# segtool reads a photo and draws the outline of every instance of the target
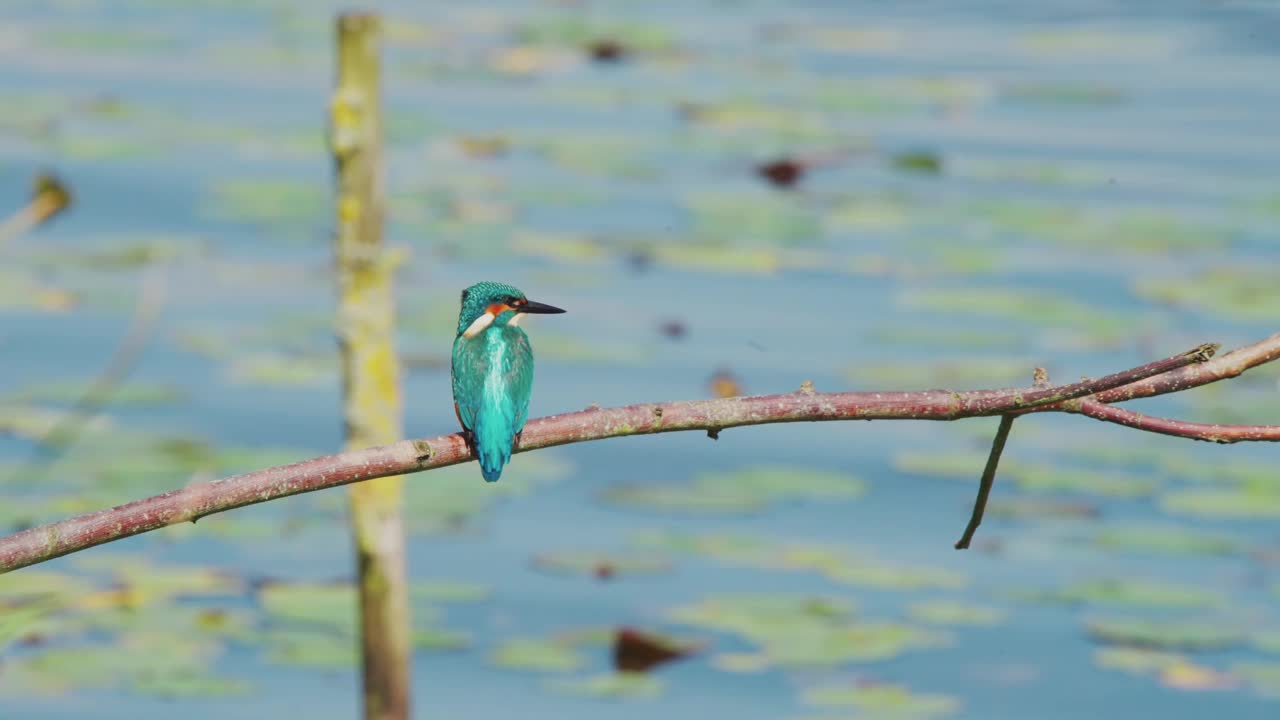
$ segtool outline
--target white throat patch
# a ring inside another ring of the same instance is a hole
[[[495,316],[487,312],[477,318],[463,333],[463,338],[471,339],[487,328],[493,323]]]
[[[525,316],[525,313],[517,313],[506,323],[510,326],[514,327],[518,326],[518,322]]]

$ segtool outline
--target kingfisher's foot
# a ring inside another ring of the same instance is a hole
[[[513,440],[512,447],[513,451],[519,448],[522,440],[523,429],[515,434]]]
[[[464,428],[460,431],[466,445],[473,455],[476,455],[475,436],[473,431]]]

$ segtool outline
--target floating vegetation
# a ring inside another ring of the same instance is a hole
[[[620,576],[665,574],[670,572],[672,568],[671,562],[666,558],[649,554],[625,553],[609,553],[578,550],[572,550],[563,552],[541,553],[534,556],[533,565],[536,569],[556,574],[575,575],[583,575],[601,580],[610,580]]]
[[[668,532],[643,535],[636,540],[645,546],[698,554],[730,564],[774,570],[815,571],[837,583],[894,590],[957,589],[967,585],[967,578],[963,574],[942,568],[888,563],[875,557],[874,553],[811,543],[791,543],[739,535],[703,535]]]
[[[600,698],[628,700],[657,698],[661,693],[664,686],[658,678],[644,673],[620,672],[589,677],[553,681],[547,684],[548,689],[561,694]]]
[[[1132,526],[1110,527],[1100,529],[1093,540],[1096,545],[1109,549],[1148,552],[1175,555],[1225,555],[1239,553],[1242,549],[1240,543],[1228,537],[1174,526]]]
[[[1243,644],[1247,637],[1246,633],[1237,627],[1223,622],[1197,621],[1180,618],[1161,620],[1132,617],[1123,617],[1094,619],[1087,622],[1086,629],[1091,638],[1104,644],[1152,649],[1197,651],[1229,649]]]
[[[1141,296],[1154,302],[1187,308],[1209,315],[1224,316],[1247,322],[1267,322],[1273,320],[1280,311],[1280,287],[1275,281],[1280,267],[1254,264],[1247,266],[1219,266],[1200,271],[1188,277],[1170,278],[1146,277],[1135,280],[1135,291]]]
[[[1141,607],[1189,609],[1223,607],[1227,600],[1221,593],[1196,586],[1179,585],[1162,581],[1127,578],[1108,578],[1075,583],[1053,591],[1016,592],[1016,596],[1025,601],[1044,603],[1119,605]]]
[[[690,484],[639,483],[614,486],[605,493],[605,499],[613,503],[654,510],[697,512],[738,513],[762,510],[777,504],[794,501],[846,500],[856,498],[863,494],[866,485],[860,480],[848,475],[820,470],[779,466],[760,466],[725,472],[706,472],[696,475]]]
[[[949,635],[900,623],[852,620],[847,604],[828,598],[792,595],[729,595],[710,597],[696,604],[679,607],[671,611],[672,618],[680,622],[712,630],[734,633],[759,646],[762,654],[773,664],[784,666],[836,666],[853,662],[871,662],[895,657],[907,651],[941,646],[949,642]]]
[[[891,718],[895,720],[921,720],[943,717],[957,711],[962,706],[958,698],[937,694],[917,694],[903,686],[875,683],[821,685],[809,688],[802,693],[802,699],[807,704],[829,707],[849,708],[857,710],[860,717]]]
[[[908,606],[908,615],[914,620],[928,624],[948,626],[993,626],[1004,622],[1007,613],[999,608],[949,600],[919,601]]]
[[[1232,489],[1187,489],[1168,492],[1160,497],[1160,508],[1171,513],[1211,518],[1263,519],[1280,517],[1280,490],[1263,486],[1246,486]]]
[[[743,247],[776,245],[787,246],[817,243],[822,234],[819,216],[792,198],[762,191],[749,193],[705,192],[691,194],[686,199],[695,235],[701,240],[722,245],[733,245],[737,250]]]
[[[890,162],[893,168],[900,171],[925,175],[940,175],[943,170],[943,160],[939,154],[933,151],[923,150],[904,151],[891,156]]]
[[[585,659],[573,644],[558,640],[549,640],[530,638],[514,638],[504,642],[489,656],[494,665],[509,669],[542,672],[559,673],[570,672],[581,669],[586,663]]]
[[[504,473],[502,483],[490,484],[476,481],[475,465],[467,464],[437,469],[432,472],[429,482],[407,483],[405,489],[405,522],[409,532],[417,534],[432,534],[462,530],[480,513],[501,500],[527,495],[539,486],[561,479],[570,473],[571,467],[553,453],[541,452],[517,456]]]

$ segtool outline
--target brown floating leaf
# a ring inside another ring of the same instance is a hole
[[[784,157],[758,165],[756,169],[757,174],[777,187],[791,187],[802,178],[807,169],[806,165],[797,160]]]
[[[686,657],[701,650],[701,647],[690,643],[683,643],[664,637],[627,627],[617,629],[614,637],[613,654],[614,668],[620,672],[644,673],[659,665]]]
[[[743,389],[737,377],[729,370],[725,368],[721,368],[714,373],[709,381],[709,386],[712,396],[720,398],[725,398],[741,396],[743,393]]]
[[[600,39],[590,43],[587,47],[587,52],[593,61],[604,63],[618,62],[624,60],[629,53],[628,49],[618,41],[610,39]]]

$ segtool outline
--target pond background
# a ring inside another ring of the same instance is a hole
[[[1231,348],[1273,334],[1280,311],[1280,133],[1280,7],[1271,2],[535,2],[387,3],[385,76],[391,244],[406,251],[398,288],[407,434],[427,437],[455,430],[446,370],[460,288],[484,278],[509,282],[570,312],[529,322],[538,365],[532,415],[645,401],[790,391],[810,379],[819,390],[1000,387],[1027,384],[1036,365],[1060,381],[1122,369],[1214,340]],[[493,487],[470,464],[409,478],[406,489],[415,613],[416,717],[604,717],[877,718],[1274,717],[1280,706],[1280,490],[1273,447],[1199,445],[1060,415],[1019,421],[974,550],[954,552],[996,422],[799,424],[613,440],[518,456]],[[332,171],[325,144],[335,3],[294,0],[5,0],[0,18],[0,199],[18,209],[36,172],[50,167],[72,187],[75,206],[50,224],[0,247],[0,519],[10,530],[227,474],[330,452],[340,445],[330,257]],[[0,577],[0,718],[268,717],[355,718],[358,706],[344,490],[332,490],[225,514]],[[65,456],[43,465],[33,443],[75,403],[124,337],[141,288],[161,277],[163,310],[140,365]],[[1263,367],[1233,381],[1136,404],[1143,411],[1208,422],[1277,422],[1278,371]],[[606,636],[622,625],[701,644],[702,651],[635,681],[612,676]],[[793,187],[775,187],[756,169],[780,158],[814,162]],[[591,46],[620,46],[620,59],[593,61]]]

